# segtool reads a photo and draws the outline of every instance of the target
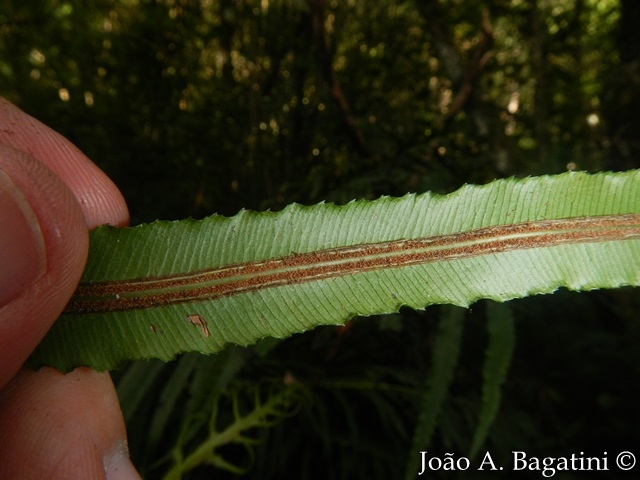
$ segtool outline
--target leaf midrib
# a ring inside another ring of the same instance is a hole
[[[403,239],[384,242],[346,246],[303,253],[294,253],[284,257],[158,277],[85,284],[80,285],[66,309],[66,313],[93,313],[127,310],[214,299],[273,287],[314,281],[382,269],[399,268],[427,263],[456,260],[510,251],[570,244],[640,239],[640,214],[621,214],[536,221],[487,227],[466,232],[413,239]]]

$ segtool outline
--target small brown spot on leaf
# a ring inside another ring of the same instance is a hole
[[[205,338],[208,338],[210,334],[208,329],[206,320],[198,314],[191,314],[187,316],[187,320],[193,325],[197,326],[202,332]]]

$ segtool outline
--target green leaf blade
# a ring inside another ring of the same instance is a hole
[[[438,424],[439,417],[448,394],[450,385],[453,379],[458,361],[463,331],[466,310],[454,307],[443,308],[441,316],[433,354],[433,369],[426,381],[426,386],[420,404],[417,424],[414,433],[408,461],[405,470],[405,480],[413,479],[420,470],[420,452],[425,451],[431,447],[431,440]]]
[[[482,404],[478,421],[470,449],[469,458],[475,458],[485,442],[494,420],[498,413],[501,402],[502,386],[506,379],[515,346],[515,320],[508,305],[491,302],[487,304],[487,316],[489,339],[483,371]]]
[[[640,284],[640,171],[601,174],[569,173],[555,176],[502,180],[483,186],[466,186],[447,196],[427,194],[353,202],[343,207],[327,204],[305,207],[294,204],[277,213],[243,211],[233,218],[213,217],[200,221],[160,222],[127,229],[101,228],[92,234],[90,257],[77,295],[32,358],[33,365],[51,364],[65,371],[81,364],[101,370],[114,368],[125,360],[149,358],[168,360],[185,351],[216,352],[228,344],[248,345],[268,335],[281,338],[325,324],[340,324],[353,316],[395,312],[403,305],[418,309],[437,302],[466,306],[481,298],[503,301],[534,294],[549,293],[560,287],[582,290]]]

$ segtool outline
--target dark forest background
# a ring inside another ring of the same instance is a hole
[[[445,194],[467,183],[484,183],[499,177],[551,174],[569,170],[599,171],[638,168],[640,161],[640,2],[633,0],[154,0],[40,1],[0,0],[0,94],[73,141],[115,181],[126,197],[134,223],[220,214],[232,215],[242,208],[277,210],[290,203],[337,202],[431,190]],[[433,367],[432,349],[445,308],[432,306],[423,312],[403,311],[396,315],[356,320],[343,329],[321,328],[282,342],[229,352],[209,359],[189,355],[169,364],[142,362],[115,373],[129,427],[132,456],[146,478],[160,478],[169,467],[176,444],[188,450],[208,435],[180,407],[185,403],[203,412],[217,398],[219,422],[231,421],[233,397],[251,405],[251,387],[271,380],[295,378],[307,392],[300,408],[272,426],[247,432],[261,443],[248,449],[229,446],[215,452],[231,464],[246,466],[248,478],[403,478],[425,384]],[[509,302],[516,318],[515,348],[498,413],[484,448],[507,464],[512,449],[538,456],[609,454],[610,472],[596,472],[593,478],[621,478],[613,462],[618,451],[638,449],[640,357],[637,289],[579,294],[567,292]],[[482,364],[487,343],[485,304],[481,302],[465,313],[464,334],[455,373],[432,440],[423,447],[436,455],[467,455],[482,400]],[[482,478],[482,472],[438,472],[433,478]],[[210,478],[212,467],[199,467],[183,478]],[[557,473],[555,479],[591,478],[583,473]],[[217,477],[226,479],[229,471],[218,464]],[[193,432],[189,442],[181,442],[186,430]]]

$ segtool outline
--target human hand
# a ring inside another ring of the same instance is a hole
[[[61,136],[0,97],[0,439],[0,478],[97,479],[140,479],[128,458],[125,427],[115,390],[108,374],[80,368],[66,375],[50,368],[33,371],[21,366],[62,311],[78,283],[85,264],[88,248],[88,231],[101,224],[124,225],[128,222],[128,212],[123,198],[113,183],[73,145]]]

